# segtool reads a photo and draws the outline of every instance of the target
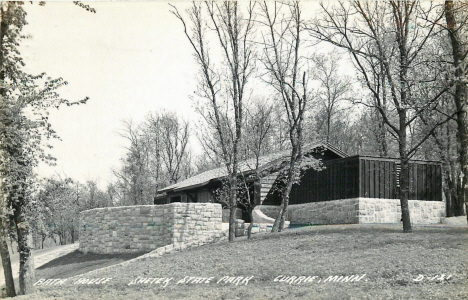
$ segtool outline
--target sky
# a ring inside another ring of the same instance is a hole
[[[87,96],[91,99],[84,105],[51,110],[50,121],[62,140],[52,142],[54,148],[49,152],[57,158],[57,167],[42,165],[39,169],[40,176],[50,176],[55,174],[72,177],[81,181],[96,180],[102,188],[114,180],[111,170],[119,167],[121,158],[125,152],[125,140],[118,134],[122,127],[122,120],[132,119],[136,123],[141,122],[148,113],[163,110],[173,110],[186,119],[193,118],[192,102],[188,97],[195,90],[197,69],[179,22],[169,11],[170,7],[167,3],[142,2],[132,3],[117,2],[89,3],[98,13],[93,14],[70,3],[58,2],[49,2],[44,6],[25,4],[28,24],[23,31],[32,36],[21,44],[21,50],[29,72],[34,74],[45,72],[53,78],[62,77],[70,83],[59,91],[60,95],[69,100],[80,100]],[[184,9],[189,3],[177,3],[178,8]]]
[[[170,12],[168,2],[153,2],[98,2],[88,3],[98,12],[90,13],[69,2],[49,2],[44,6],[25,3],[28,24],[23,31],[32,37],[22,42],[21,49],[26,65],[26,71],[36,75],[44,71],[52,78],[62,77],[70,84],[59,90],[60,95],[69,100],[80,100],[86,97],[91,98],[85,105],[66,107],[50,111],[50,121],[62,141],[52,141],[53,149],[49,152],[58,159],[55,167],[41,165],[38,170],[40,176],[48,177],[56,175],[63,177],[67,176],[81,181],[96,180],[101,189],[114,180],[111,169],[119,169],[120,159],[125,153],[125,141],[119,134],[123,127],[121,121],[131,119],[136,124],[140,123],[148,113],[164,110],[176,111],[180,116],[194,123],[197,117],[190,97],[196,89],[198,69],[192,54],[192,49],[183,33],[182,24]],[[174,3],[181,12],[189,6],[189,2],[178,1]],[[305,2],[305,9],[316,6],[317,2]],[[192,137],[192,150],[197,151],[197,142]]]

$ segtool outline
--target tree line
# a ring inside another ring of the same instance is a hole
[[[404,233],[412,231],[408,204],[409,186],[409,160],[413,158],[437,159],[442,161],[444,169],[444,193],[447,200],[447,216],[463,214],[467,191],[467,153],[468,147],[466,101],[467,77],[467,3],[463,1],[428,2],[410,1],[352,1],[333,3],[321,3],[317,16],[307,19],[300,2],[207,2],[193,3],[192,7],[182,12],[172,5],[172,12],[181,22],[183,31],[190,45],[200,72],[197,93],[207,132],[213,140],[210,148],[228,171],[230,219],[230,242],[234,239],[234,211],[237,205],[239,162],[242,158],[241,146],[245,135],[245,103],[262,81],[267,88],[263,90],[281,110],[286,146],[290,151],[290,161],[281,171],[284,184],[280,192],[282,199],[280,212],[272,231],[282,231],[288,206],[291,187],[300,177],[301,169],[307,161],[302,148],[313,132],[330,142],[334,142],[352,153],[365,153],[364,141],[370,142],[371,154],[398,157],[400,161],[399,188]],[[354,72],[353,80],[340,75],[337,59],[329,54],[336,51],[346,57]],[[360,113],[354,122],[339,112],[357,107]],[[329,46],[330,51],[320,53],[319,46]],[[338,105],[345,101],[351,106]]]
[[[31,214],[38,183],[35,167],[42,161],[54,166],[55,159],[45,150],[51,148],[49,139],[59,138],[49,122],[48,111],[52,108],[85,104],[88,97],[75,101],[70,101],[61,97],[56,91],[68,83],[62,78],[51,78],[44,73],[36,74],[30,74],[24,71],[25,62],[18,48],[20,41],[27,37],[22,34],[22,29],[27,23],[23,2],[12,2],[0,2],[0,140],[0,254],[4,271],[7,296],[16,296],[7,242],[9,237],[15,236],[18,245],[19,259],[19,294],[26,294],[33,291],[34,271],[33,259],[31,253],[32,246],[29,238],[31,231]],[[75,4],[91,12],[95,12],[91,7],[76,1]],[[37,4],[43,6],[44,1]]]

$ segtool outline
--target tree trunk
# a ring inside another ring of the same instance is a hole
[[[444,178],[445,176],[446,188],[445,186],[444,191],[446,198],[446,217],[450,217],[457,216],[456,213],[456,207],[460,201],[459,201],[458,197],[457,186],[455,182],[453,180],[454,176],[456,173],[455,171],[450,169],[451,168],[456,167],[452,164],[447,165],[449,166],[444,166],[445,172],[444,170],[445,175]]]
[[[289,202],[289,196],[294,180],[294,171],[298,154],[298,146],[293,146],[290,163],[289,169],[288,171],[286,184],[282,192],[282,199],[280,211],[278,216],[275,221],[271,232],[280,232],[284,229],[284,225],[288,208]]]
[[[250,220],[250,224],[247,231],[247,235],[248,239],[251,239],[253,224],[253,215],[252,210],[253,212],[253,207],[251,204],[248,209],[249,218]]]
[[[6,289],[6,293],[7,297],[15,297],[16,295],[13,277],[12,274],[12,270],[10,256],[8,248],[7,240],[5,234],[4,225],[3,227],[4,222],[1,221],[2,216],[0,216],[0,252],[4,274]]]
[[[445,196],[446,210],[446,217],[451,217],[453,216],[452,201],[452,194],[449,188],[445,187],[443,190]]]
[[[288,210],[289,202],[289,193],[291,189],[290,187],[287,192],[286,190],[284,197],[283,195],[283,203],[280,217],[279,219],[279,223],[278,232],[281,232],[284,228],[284,224],[286,219],[286,215]]]
[[[378,133],[377,142],[378,140],[379,153],[381,157],[388,157],[388,147],[387,143],[385,122],[383,120],[379,120],[378,123]]]
[[[402,157],[400,161],[401,162],[400,183],[400,200],[402,217],[403,225],[403,232],[408,233],[412,231],[408,201],[409,191],[409,162],[406,157]]]
[[[460,179],[455,177],[457,181],[454,186],[453,193],[454,195],[452,205],[453,211],[453,215],[456,216],[463,216],[465,213],[465,202],[466,202],[464,197],[465,191],[463,184],[464,183],[460,177]],[[463,176],[463,171],[459,174]]]
[[[15,207],[15,220],[18,238],[18,244],[20,259],[19,282],[19,294],[22,295],[31,294],[34,290],[34,280],[35,276],[34,269],[34,262],[28,238],[29,236],[29,225],[24,217],[24,213],[22,212],[21,207]]]
[[[459,146],[459,162],[463,176],[461,179],[461,189],[458,196],[467,207],[468,183],[468,115],[467,111],[468,99],[468,88],[467,84],[463,78],[467,74],[463,74],[463,68],[466,63],[466,46],[467,38],[460,33],[457,22],[455,14],[454,5],[453,1],[445,1],[445,14],[447,26],[452,47],[452,52],[455,69],[455,92],[454,99],[457,110],[457,126]]]
[[[0,205],[3,207],[0,207],[0,253],[2,261],[4,272],[6,287],[6,292],[8,297],[12,297],[16,296],[13,278],[12,273],[11,262],[5,233],[5,229],[6,223],[3,218],[5,202],[4,195],[2,191],[0,191],[0,198],[1,196]],[[2,105],[6,92],[3,82],[5,78],[4,57],[4,50],[3,40],[8,31],[9,25],[6,21],[6,16],[10,8],[10,4],[8,2],[6,12],[2,5],[1,11],[0,34],[0,101],[0,105]],[[3,189],[2,183],[2,179],[0,177],[0,189]]]
[[[230,185],[230,197],[229,202],[230,206],[229,225],[229,242],[233,242],[235,238],[236,213],[237,205],[237,195],[236,191],[237,183],[237,178],[234,177],[236,176],[231,176]]]
[[[406,130],[407,129],[406,122],[406,110],[402,108],[399,112],[400,129],[399,134],[399,142],[400,162],[401,166],[400,175],[400,185],[399,192],[402,217],[403,227],[403,232],[407,233],[412,232],[412,228],[411,223],[409,207],[408,201],[409,197],[409,158],[407,157],[406,146],[407,141]],[[405,99],[405,92],[402,92],[402,99]]]

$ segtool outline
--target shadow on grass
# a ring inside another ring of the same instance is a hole
[[[89,253],[85,254],[78,250],[74,251],[55,259],[37,268],[37,270],[41,270],[71,264],[88,262],[99,261],[107,261],[111,260],[120,261],[124,261],[132,259],[147,253],[147,252],[132,253],[116,254],[101,254]]]
[[[140,256],[148,252],[117,254],[101,254],[89,253],[85,254],[76,249],[75,251],[57,258],[37,268],[36,269],[36,277],[45,279],[54,278],[64,278],[74,276],[105,267],[123,262]]]

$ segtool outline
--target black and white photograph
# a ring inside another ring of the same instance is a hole
[[[0,1],[0,276],[0,298],[41,299],[468,299],[468,0],[384,0],[220,1]]]

